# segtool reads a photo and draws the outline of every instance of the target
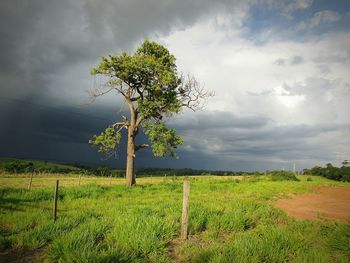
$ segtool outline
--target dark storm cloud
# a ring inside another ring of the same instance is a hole
[[[88,97],[83,92],[91,87],[92,83],[85,82],[89,77],[89,69],[95,65],[102,55],[118,52],[122,50],[133,50],[136,43],[146,37],[151,37],[157,34],[168,34],[176,27],[188,27],[203,15],[227,8],[234,8],[233,1],[217,1],[214,5],[209,1],[157,1],[153,0],[145,1],[91,1],[87,0],[75,1],[64,0],[60,1],[51,1],[35,0],[31,1],[8,0],[0,2],[0,33],[1,37],[0,46],[0,97],[19,98],[31,102],[42,104],[64,104],[73,97],[81,98]],[[10,114],[10,109],[19,107],[11,104],[7,110]],[[9,122],[4,126],[11,126],[15,123]],[[72,102],[77,105],[82,102]]]
[[[234,14],[234,8],[243,13],[240,7],[248,4],[245,0],[222,0],[216,1],[204,0],[180,1],[138,0],[108,0],[104,1],[76,0],[47,1],[43,0],[2,0],[0,6],[0,155],[33,158],[96,162],[101,157],[87,144],[87,140],[117,119],[119,100],[98,101],[93,105],[77,108],[79,104],[87,99],[85,91],[93,86],[93,80],[89,76],[89,69],[98,63],[101,56],[122,51],[132,51],[145,38],[157,38],[169,35],[176,30],[186,29],[216,15]],[[256,169],[260,167],[272,167],[261,159],[266,158],[272,162],[298,158],[323,160],[337,151],[333,146],[340,146],[339,140],[350,128],[338,124],[278,125],[271,115],[262,113],[242,116],[242,112],[255,112],[249,100],[242,99],[244,107],[233,115],[234,107],[222,112],[216,111],[182,115],[175,121],[169,121],[169,126],[177,129],[179,134],[185,136],[186,144],[179,149],[180,160],[158,159],[151,157],[150,149],[140,152],[137,161],[138,166],[188,167],[212,169]],[[322,118],[328,114],[323,110],[331,104],[340,105],[324,95],[332,91],[329,87],[335,83],[323,79],[312,79],[302,83],[281,84],[285,91],[285,95],[303,95],[308,100],[303,107],[304,111],[314,110]],[[295,51],[281,56],[275,63],[283,70],[312,62],[325,73],[329,64],[348,65],[350,52],[340,52],[335,54],[320,53],[320,57],[309,58]],[[312,0],[296,1],[261,0],[248,2],[268,4],[274,10],[279,9],[284,15],[310,7]],[[257,99],[270,99],[265,107],[270,109],[276,102],[271,100],[276,94],[272,86],[266,86],[263,91],[245,91]],[[254,15],[249,15],[253,22],[252,28],[262,25]],[[122,147],[118,164],[123,165],[124,152]],[[350,51],[346,42],[341,50]],[[197,48],[205,46],[202,39]],[[223,79],[229,83],[233,79]]]
[[[203,15],[208,15],[219,10],[234,8],[233,1],[218,1],[214,4],[210,1],[135,1],[95,1],[85,0],[71,1],[67,0],[57,1],[34,0],[30,1],[6,0],[0,2],[0,103],[1,111],[0,115],[1,155],[44,156],[54,156],[65,159],[77,157],[83,146],[91,135],[99,131],[108,124],[98,118],[94,118],[91,111],[77,110],[84,113],[73,113],[72,107],[86,100],[87,95],[82,92],[90,88],[92,84],[85,81],[89,76],[89,68],[95,65],[101,56],[125,50],[131,51],[143,38],[169,34],[176,27],[186,28],[196,22]],[[110,116],[110,110],[97,109],[97,115]],[[82,98],[82,101],[74,101],[75,98]],[[68,107],[63,105],[73,105]]]
[[[55,75],[60,75],[60,70],[66,70],[78,63],[95,61],[103,55],[122,50],[132,50],[137,42],[144,38],[155,36],[155,34],[167,35],[176,27],[187,27],[194,23],[201,15],[228,8],[233,8],[232,1],[218,1],[214,4],[209,1],[158,1],[154,0],[144,1],[91,1],[87,0],[75,1],[64,0],[60,1],[50,1],[36,0],[30,1],[6,0],[0,2],[0,32],[1,36],[0,49],[0,57],[1,91],[12,95],[35,93],[44,94],[50,84],[50,76]],[[19,79],[18,83],[12,79]]]
[[[113,116],[110,109],[95,108],[52,107],[42,104],[35,104],[24,100],[8,99],[0,98],[0,121],[9,118],[12,125],[1,125],[2,151],[6,146],[16,148],[24,141],[35,141],[39,139],[46,140],[77,143],[86,143],[91,136],[113,121]],[[12,136],[15,140],[9,140]]]
[[[183,151],[190,153],[201,153],[202,158],[206,158],[210,156],[216,160],[221,160],[220,165],[226,169],[242,169],[242,164],[238,160],[246,161],[251,160],[252,167],[258,163],[267,169],[277,168],[281,169],[280,164],[287,160],[296,161],[303,165],[307,165],[316,160],[325,162],[329,160],[330,152],[336,153],[336,148],[332,148],[339,143],[339,138],[349,132],[350,126],[346,124],[336,124],[332,123],[326,124],[294,125],[277,125],[269,122],[268,119],[261,116],[251,117],[246,119],[241,117],[238,122],[231,113],[223,112],[217,112],[209,114],[196,114],[196,121],[187,117],[187,121],[181,120],[174,125],[178,127],[178,132],[186,137],[186,146]]]

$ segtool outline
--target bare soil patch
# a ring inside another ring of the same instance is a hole
[[[44,247],[32,250],[20,249],[12,249],[2,252],[0,252],[0,263],[4,262],[5,263],[32,263],[43,262],[45,261],[45,257],[43,253],[45,249],[45,247]]]
[[[173,262],[178,262],[179,260],[179,259],[176,254],[176,248],[180,243],[181,242],[177,239],[173,239],[175,240],[171,240],[168,245],[168,254],[170,258],[171,258]]]
[[[341,221],[345,221],[350,219],[350,187],[323,187],[319,186],[310,188],[315,192],[292,196],[286,199],[281,199],[275,202],[275,206],[284,210],[287,214],[300,220],[304,220],[309,219],[313,220],[330,219],[335,219]]]

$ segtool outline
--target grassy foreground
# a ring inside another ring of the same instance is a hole
[[[44,175],[33,180],[33,190],[26,191],[28,177],[0,176],[0,257],[8,261],[22,254],[38,261],[59,262],[350,262],[350,222],[346,224],[328,221],[297,221],[289,217],[282,211],[272,206],[272,201],[292,193],[308,192],[307,186],[316,185],[350,185],[327,180],[319,177],[313,177],[313,181],[308,181],[302,176],[300,182],[291,181],[273,182],[264,178],[260,179],[229,177],[191,177],[190,212],[190,240],[184,241],[179,240],[182,197],[182,178],[141,178],[135,188],[125,188],[123,179],[93,178],[83,178],[79,187],[77,185],[78,176]],[[60,181],[58,220],[55,224],[52,220],[53,183],[57,176]]]

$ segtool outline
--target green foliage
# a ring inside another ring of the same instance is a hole
[[[342,166],[340,167],[336,167],[334,166],[330,163],[326,164],[326,167],[324,167],[316,166],[310,169],[306,169],[304,170],[304,174],[315,175],[322,176],[326,178],[339,181],[350,182],[350,166],[347,166],[349,162],[346,160],[342,162]]]
[[[169,117],[180,112],[184,105],[189,105],[183,102],[188,101],[193,102],[190,82],[185,82],[183,76],[177,72],[176,61],[175,57],[163,46],[155,42],[145,40],[142,44],[132,55],[124,52],[118,55],[111,55],[107,57],[103,57],[101,63],[91,71],[91,75],[102,75],[108,77],[107,85],[123,96],[129,107],[130,113],[130,120],[124,119],[125,127],[127,127],[129,133],[134,135],[127,140],[134,140],[139,131],[143,129],[152,144],[153,154],[158,157],[162,157],[168,154],[171,156],[176,156],[174,150],[178,145],[183,144],[183,139],[177,135],[175,129],[170,129],[166,127],[164,122],[162,121],[163,117]],[[94,136],[90,143],[98,148],[99,152],[104,154],[111,155],[116,151],[116,145],[120,140],[120,133],[116,138],[112,130],[106,131],[98,136]],[[199,93],[195,95],[196,99],[200,98]]]
[[[0,172],[15,174],[22,173],[42,173],[79,174],[89,175],[104,176],[123,177],[126,173],[122,170],[113,169],[107,166],[99,166],[85,165],[77,163],[73,164],[63,164],[44,161],[32,161],[20,159],[4,158],[0,158]]]
[[[50,163],[41,161],[32,161],[20,159],[6,158],[1,158],[0,161],[0,170],[15,174],[20,173],[52,172],[63,173],[70,173],[77,172],[81,169],[78,168],[66,165],[54,163]]]
[[[350,163],[348,160],[344,160],[342,163],[342,166],[348,166]]]
[[[121,136],[120,132],[115,132],[114,128],[108,127],[108,129],[107,127],[103,133],[102,131],[100,135],[94,135],[92,140],[89,140],[89,143],[98,149],[98,152],[103,154],[106,155],[114,154],[116,150],[118,143],[120,142]]]
[[[295,175],[294,173],[286,171],[272,171],[271,174],[271,180],[274,181],[299,181],[299,180]]]
[[[149,122],[145,124],[145,129],[146,127],[145,133],[149,138],[152,144],[152,150],[154,155],[158,157],[164,157],[167,153],[174,158],[177,154],[172,150],[179,145],[183,144],[183,140],[180,136],[176,135],[176,130],[167,128],[164,123],[160,121],[161,122],[155,123],[151,123]]]
[[[177,72],[175,61],[175,57],[162,45],[146,40],[136,52],[131,55],[124,52],[120,55],[112,56],[102,58],[102,61],[98,67],[93,69],[91,73],[94,75],[99,74],[105,75],[110,78],[108,82],[110,86],[118,86],[119,92],[131,94],[135,93],[139,95],[137,101],[138,105],[137,110],[140,116],[146,119],[153,117],[159,118],[161,115],[175,113],[179,112],[181,108],[181,103],[178,97],[181,79]],[[122,87],[124,83],[127,88]]]

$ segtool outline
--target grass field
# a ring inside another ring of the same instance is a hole
[[[78,188],[78,175],[47,174],[34,177],[32,190],[27,192],[28,175],[4,175],[0,176],[0,238],[1,258],[5,261],[18,260],[20,256],[25,261],[36,258],[37,261],[60,262],[350,262],[350,223],[340,223],[332,221],[297,221],[272,205],[273,200],[295,193],[308,192],[307,186],[316,185],[350,185],[332,181],[318,177],[313,177],[313,181],[306,181],[306,177],[300,177],[301,181],[271,181],[266,178],[244,177],[191,177],[189,241],[179,240],[182,197],[182,177],[176,179],[155,177],[138,179],[138,185],[133,188],[124,187],[124,179],[88,177],[83,177]],[[53,187],[56,177],[60,180],[58,219],[55,224],[52,219]]]

